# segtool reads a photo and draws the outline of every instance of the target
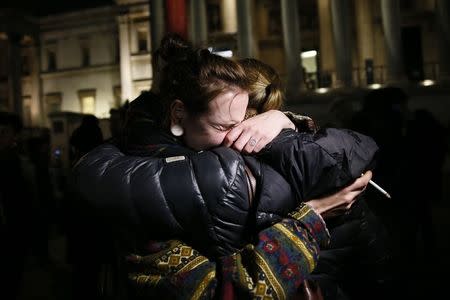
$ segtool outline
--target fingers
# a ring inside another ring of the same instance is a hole
[[[241,124],[235,127],[228,132],[224,139],[223,144],[224,146],[232,148],[240,152],[244,150],[249,153],[250,153],[258,143],[258,139],[254,137],[253,132],[246,127]]]
[[[339,206],[341,207],[336,207],[327,211],[326,211],[321,214],[323,218],[327,218],[334,217],[338,216],[343,215],[349,210],[345,207]]]
[[[367,171],[364,175],[359,178],[358,178],[350,185],[345,189],[350,192],[353,191],[360,191],[360,192],[364,190],[371,179],[372,177],[372,173],[371,171]]]
[[[251,154],[249,153],[259,152],[269,142],[267,138],[258,130],[251,127],[246,124],[242,123],[237,126],[231,129],[224,138],[223,145],[227,147],[230,147],[240,152],[246,153]]]
[[[367,171],[363,176],[357,179],[349,186],[342,191],[342,196],[347,204],[345,209],[350,209],[351,207],[357,199],[357,198],[366,188],[368,184],[372,177],[372,173],[371,171]]]
[[[238,151],[242,151],[247,153],[251,153],[257,144],[259,140],[259,138],[255,136],[253,132],[248,130],[244,130],[241,134],[238,138],[238,139],[234,141],[232,147]]]
[[[238,144],[236,147],[240,147],[240,145],[244,144],[244,147],[242,148],[242,152],[247,154],[256,153],[262,150],[270,141],[267,137],[258,132],[250,132],[247,134],[241,134],[237,141],[234,142]]]
[[[367,172],[363,174],[361,178],[366,184],[367,185],[372,178],[372,174],[373,175],[371,171],[369,170],[370,171],[365,171]]]
[[[261,150],[271,141],[266,138],[267,137],[262,137],[258,142],[256,146],[254,147],[253,152],[253,153],[257,153],[261,151]]]
[[[243,130],[243,126],[238,125],[231,129],[226,135],[223,141],[223,145],[227,147],[231,147],[241,134]]]
[[[318,200],[311,200],[307,202],[316,205],[316,209],[324,218],[343,214],[349,212],[352,206],[356,201],[358,197],[365,189],[368,183],[372,177],[372,171],[367,171],[364,175],[356,179],[353,183],[337,192],[335,194],[324,197]]]
[[[289,119],[280,111],[267,111],[269,112],[262,113],[246,120],[245,120],[230,130],[225,137],[223,144],[225,146],[234,148],[238,151],[242,151],[245,153],[252,153],[260,151],[278,135],[283,128],[289,128],[290,124],[286,124],[286,119],[291,123]]]
[[[255,147],[259,144],[259,140],[253,137],[250,137],[250,138],[246,144],[245,144],[243,149],[242,150],[243,153],[249,154],[253,152],[254,152]]]

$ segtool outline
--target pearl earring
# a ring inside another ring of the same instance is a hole
[[[183,128],[180,125],[176,124],[175,124],[170,127],[170,129],[171,133],[175,136],[177,137],[182,136],[184,132]]]

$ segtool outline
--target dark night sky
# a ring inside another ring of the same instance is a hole
[[[41,0],[43,1],[35,0],[7,0],[5,1],[1,1],[0,8],[11,8],[28,13],[35,16],[43,16],[55,13],[68,12],[66,11],[79,10],[85,8],[89,8],[101,6],[110,4],[114,3],[114,0],[47,0]]]

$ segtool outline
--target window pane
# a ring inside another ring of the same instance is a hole
[[[48,50],[47,53],[48,66],[47,70],[49,71],[53,71],[56,70],[56,53],[54,51]]]
[[[90,114],[95,114],[95,98],[92,96],[86,96],[81,99],[82,111],[83,113]]]
[[[143,52],[148,51],[147,40],[147,31],[143,30],[140,30],[136,33],[138,33],[138,50],[139,52]]]
[[[48,111],[51,112],[57,112],[61,111],[61,104],[59,103],[53,102],[55,103],[50,103],[48,107]]]
[[[88,47],[84,46],[81,48],[82,56],[82,66],[89,66],[90,64],[90,52]]]
[[[57,112],[61,111],[62,101],[62,97],[61,93],[50,93],[52,94],[48,94],[45,96],[45,100],[47,104],[47,111],[48,113]]]

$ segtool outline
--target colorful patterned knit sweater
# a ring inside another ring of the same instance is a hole
[[[305,278],[315,267],[318,258],[319,248],[327,246],[329,242],[329,235],[324,222],[308,205],[303,204],[287,218],[261,231],[257,237],[257,241],[239,252],[229,256],[222,257],[216,261],[212,261],[181,241],[173,240],[162,242],[150,241],[142,254],[132,254],[127,257],[128,278],[138,299],[152,299],[158,297],[165,299],[253,299],[290,299],[295,296],[298,288]]]

